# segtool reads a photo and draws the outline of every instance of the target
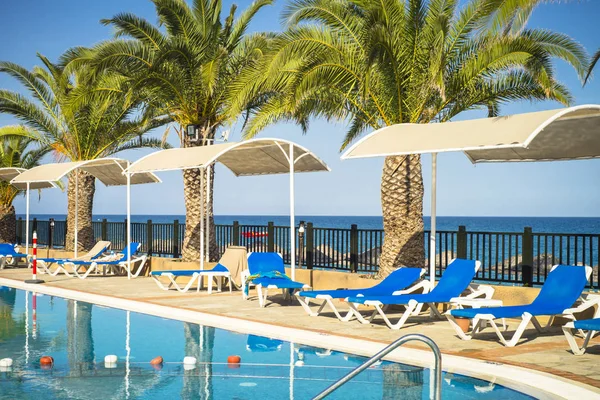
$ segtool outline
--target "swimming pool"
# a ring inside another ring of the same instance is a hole
[[[1,288],[0,293],[0,358],[11,357],[15,362],[10,372],[0,372],[0,397],[15,399],[37,398],[54,399],[126,398],[131,399],[169,398],[206,399],[309,399],[362,362],[364,358],[343,353],[296,344],[260,336],[240,334],[220,329],[124,311],[56,297],[38,295],[10,288]],[[429,399],[429,369],[384,362],[361,374],[330,397],[334,399],[358,398],[363,399]],[[499,385],[476,379],[447,373],[443,380],[443,399],[526,399],[530,397]],[[50,354],[55,360],[54,368],[46,370],[39,367],[39,357]],[[118,355],[117,368],[105,368],[104,357],[110,354]],[[243,361],[237,369],[226,363],[228,355],[240,355]],[[182,361],[185,356],[197,357],[198,362],[193,369],[184,368]],[[166,361],[161,369],[152,367],[148,362],[159,354]]]

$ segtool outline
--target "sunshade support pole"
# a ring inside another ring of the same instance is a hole
[[[432,153],[432,160],[431,195],[431,211],[430,234],[430,248],[429,252],[430,266],[430,280],[433,285],[435,282],[436,264],[435,266],[436,258],[436,218],[437,176],[437,153]]]
[[[74,236],[74,258],[78,258],[78,171],[76,170],[74,171],[75,177],[75,207]]]
[[[204,254],[204,174],[205,172],[203,168],[199,168],[200,176],[200,219],[199,223],[200,243],[199,256],[200,260],[200,269],[204,271],[204,263],[205,259]],[[202,277],[199,278],[202,279]]]
[[[205,261],[208,262],[210,261],[210,213],[211,179],[211,165],[208,165],[206,169],[206,199],[205,203],[206,207],[205,213],[206,219],[206,223],[205,236],[206,234],[205,243],[206,248],[205,253]]]
[[[295,280],[295,270],[296,248],[295,243],[296,239],[295,234],[295,192],[294,188],[295,184],[294,179],[294,147],[291,143],[289,146],[289,155],[288,159],[290,167],[290,177],[289,181],[290,187],[290,249],[291,255],[290,259],[291,277],[292,280]]]
[[[30,254],[28,253],[29,245],[29,225],[30,203],[30,184],[28,181],[26,184],[26,249],[25,254]]]
[[[130,247],[131,239],[131,174],[126,172],[126,177],[127,181],[126,186],[126,202],[127,224],[126,228],[127,230],[127,241],[126,245],[127,247],[128,279],[131,279],[131,245]],[[130,165],[128,161],[128,169]],[[148,240],[152,240],[152,238],[148,238]],[[141,269],[144,266],[140,266]]]

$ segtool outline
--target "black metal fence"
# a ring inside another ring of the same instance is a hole
[[[590,280],[592,288],[600,288],[598,274],[600,234],[536,233],[529,227],[520,232],[489,232],[467,231],[463,225],[456,231],[438,231],[436,235],[436,275],[440,276],[450,261],[455,257],[479,260],[482,264],[477,276],[478,280],[530,285],[543,283],[552,266],[558,264],[585,265],[594,267],[594,272]],[[305,231],[301,236],[296,228],[296,264],[309,269],[325,269],[359,273],[377,273],[384,236],[383,230],[371,229],[359,229],[356,224],[347,229],[314,227],[310,222],[305,224]],[[235,222],[231,225],[216,225],[214,235],[218,250],[218,258],[229,245],[239,245],[247,247],[248,251],[268,251],[281,253],[286,263],[291,263],[289,226],[277,226],[271,222],[266,225],[242,225]],[[132,240],[142,243],[141,251],[156,256],[180,257],[186,225],[176,220],[172,223],[156,223],[149,220],[145,223],[132,223]],[[37,230],[38,243],[43,246],[63,247],[66,240],[66,221],[55,221],[51,239],[50,222],[33,219],[30,223],[30,231]],[[114,222],[104,220],[92,222],[96,240],[111,240],[113,250],[122,250],[126,241],[126,221]],[[430,232],[423,233],[427,269],[431,252]],[[18,243],[25,241],[25,221],[19,219],[17,225]]]

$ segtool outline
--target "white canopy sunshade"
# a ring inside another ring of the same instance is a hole
[[[129,161],[116,158],[101,158],[101,159],[71,162],[46,164],[24,171],[9,182],[17,187],[24,185],[26,190],[26,253],[28,253],[29,237],[29,193],[30,189],[51,187],[55,187],[54,183],[59,181],[71,172],[80,169],[90,174],[99,180],[107,186],[127,185],[127,196],[129,199],[129,177],[124,175],[123,173],[129,165]],[[134,184],[151,183],[160,182],[159,178],[151,173],[143,173],[136,176],[130,183]],[[74,255],[77,258],[78,242],[78,211],[77,174],[76,177],[75,212]]]
[[[22,168],[10,167],[0,168],[0,180],[2,181],[9,182],[13,186],[19,190],[27,190],[27,183],[13,183],[11,182],[14,178],[23,173],[26,169]],[[30,189],[39,189],[52,188],[56,185],[52,182],[38,182],[30,184]]]
[[[341,159],[432,153],[431,249],[430,254],[430,277],[433,283],[435,279],[436,190],[437,153],[462,151],[474,163],[490,162],[551,161],[600,158],[600,105],[582,105],[574,107],[491,118],[487,118],[453,122],[425,124],[397,124],[380,129],[366,136],[352,146],[342,155]]]
[[[133,177],[141,173],[176,170],[197,169],[204,170],[201,174],[202,188],[204,180],[204,171],[206,171],[206,179],[210,188],[210,168],[213,163],[220,162],[233,172],[237,176],[248,176],[290,173],[290,239],[292,279],[295,279],[295,239],[294,194],[294,172],[305,172],[330,171],[329,167],[320,159],[307,149],[293,142],[281,139],[266,138],[264,139],[254,139],[242,142],[232,142],[203,146],[162,150],[148,155],[131,164],[126,172]],[[201,193],[201,205],[200,242],[200,268],[204,269],[204,260],[208,261],[208,249],[204,252],[204,240],[209,241],[209,228],[204,233],[204,200]],[[205,200],[208,207],[209,196]]]

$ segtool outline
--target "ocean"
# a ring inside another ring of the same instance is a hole
[[[596,234],[600,233],[600,217],[478,217],[456,216],[437,216],[437,231],[456,231],[460,225],[464,225],[468,231],[493,232],[522,232],[525,227],[531,227],[534,232],[547,233],[577,233]],[[382,216],[305,216],[297,215],[296,220],[297,225],[300,221],[312,222],[315,227],[332,228],[349,228],[353,224],[357,224],[359,229],[383,229]],[[265,225],[271,221],[276,225],[283,226],[289,225],[289,216],[273,215],[247,215],[243,216],[227,215],[217,215],[214,220],[218,224],[231,224],[236,220],[242,225]],[[177,218],[181,224],[186,220],[184,215],[132,215],[132,222],[144,222],[151,220],[156,223],[170,223]],[[65,220],[65,214],[32,214],[31,216],[43,221],[52,218],[56,220]],[[109,221],[124,221],[126,215],[95,215],[94,220],[100,221],[105,218]],[[428,231],[430,225],[430,218],[425,216],[425,227]],[[24,214],[18,216],[24,218]]]

